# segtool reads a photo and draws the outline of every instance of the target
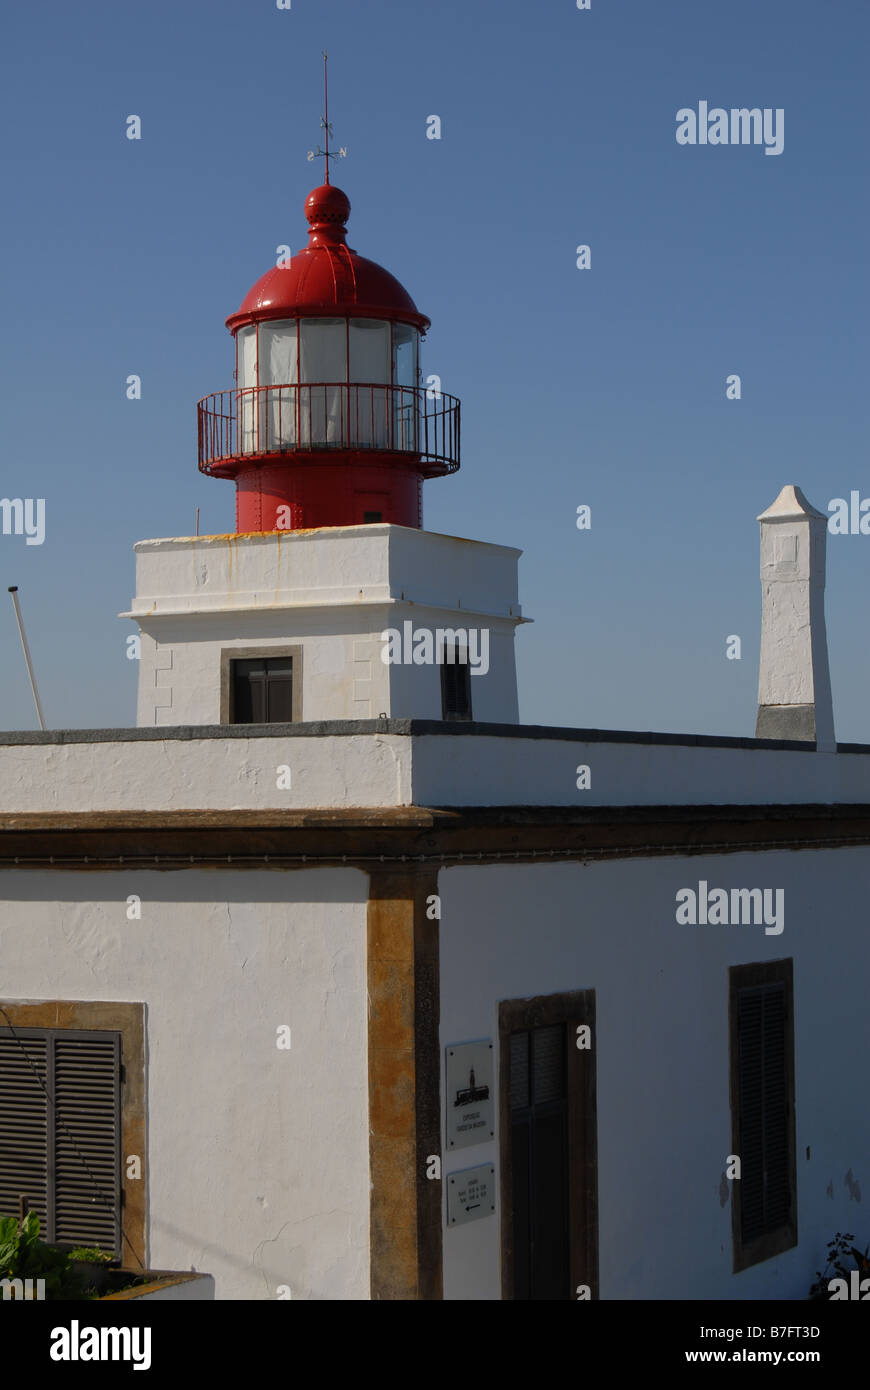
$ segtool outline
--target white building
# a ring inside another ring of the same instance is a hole
[[[343,246],[343,195],[327,187],[308,199],[313,240],[290,279],[252,294],[230,322],[248,356],[230,407],[200,411],[203,466],[237,482],[240,534],[139,542],[133,616],[142,635],[137,729],[0,734],[0,1215],[27,1198],[53,1240],[99,1242],[133,1266],[209,1270],[220,1299],[804,1298],[834,1230],[858,1230],[870,1156],[870,1122],[853,1084],[866,1039],[863,890],[870,867],[870,747],[835,745],[823,629],[824,535],[800,492],[789,488],[761,519],[764,592],[760,715],[792,741],[544,728],[518,722],[513,634],[521,616],[514,549],[427,533],[418,527],[420,481],[459,462],[454,447],[431,443],[413,339],[413,384],[396,376],[408,333],[427,323],[399,285]],[[351,333],[385,322],[384,365],[362,369]]]

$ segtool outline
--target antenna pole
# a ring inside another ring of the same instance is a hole
[[[326,136],[325,165],[325,183],[329,185],[329,133],[328,110],[327,55],[327,51],[323,50],[324,74],[324,121]]]
[[[330,151],[329,139],[332,133],[328,115],[328,92],[327,53],[324,49],[322,53],[323,61],[323,84],[324,88],[323,105],[323,111],[320,124],[321,130],[325,131],[325,149],[308,150],[308,162],[323,157],[325,160],[325,185],[330,185],[330,171],[329,167],[331,158],[344,158],[347,153],[346,147],[339,147],[338,152]]]
[[[35,703],[40,729],[45,732],[45,723],[32,665],[31,657],[23,623],[18,597],[18,586],[9,586],[8,590],[12,598],[29,678]]]

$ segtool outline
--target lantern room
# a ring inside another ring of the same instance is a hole
[[[307,247],[265,272],[227,322],[236,344],[235,388],[203,398],[198,407],[199,465],[202,472],[236,481],[238,532],[272,531],[385,522],[422,527],[422,480],[452,472],[459,468],[459,401],[422,385],[419,344],[430,323],[391,273],[346,246],[346,225],[351,206],[343,191],[327,183],[313,190],[304,204],[310,233]]]

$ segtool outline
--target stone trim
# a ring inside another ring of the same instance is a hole
[[[370,1232],[371,1292],[372,1300],[440,1300],[442,1296],[442,1216],[441,1181],[426,1179],[427,1157],[441,1154],[440,1099],[438,920],[427,918],[427,898],[437,893],[437,873],[414,866],[401,871],[372,871],[367,915],[368,1053],[371,1202]]]
[[[288,645],[279,643],[273,646],[263,643],[255,646],[222,647],[220,653],[220,705],[221,727],[230,726],[232,698],[231,667],[234,661],[248,659],[290,657],[293,661],[291,698],[292,702],[293,726],[301,722],[303,702],[303,645]],[[283,730],[287,728],[286,724],[253,725],[232,723],[232,729],[257,729],[259,737],[261,729]]]

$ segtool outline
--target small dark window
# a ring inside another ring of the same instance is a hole
[[[472,720],[472,711],[470,677],[467,648],[454,642],[446,642],[441,657],[442,718],[446,721]]]
[[[0,1216],[18,1216],[21,1205],[39,1215],[41,1238],[51,1244],[95,1246],[116,1255],[120,1253],[121,1207],[121,1056],[120,1033],[0,1028]]]
[[[282,657],[236,660],[231,662],[232,694],[232,722],[241,724],[250,723],[274,723],[293,722],[293,658],[286,656]]]
[[[366,511],[364,513],[363,520],[364,524],[382,522],[383,519],[382,512],[378,511]]]
[[[741,1159],[740,1178],[732,1183],[734,1212],[735,1270],[746,1268],[794,1246],[797,1240],[795,1174],[792,964],[790,960],[734,967],[730,970],[730,996],[733,1154]]]

